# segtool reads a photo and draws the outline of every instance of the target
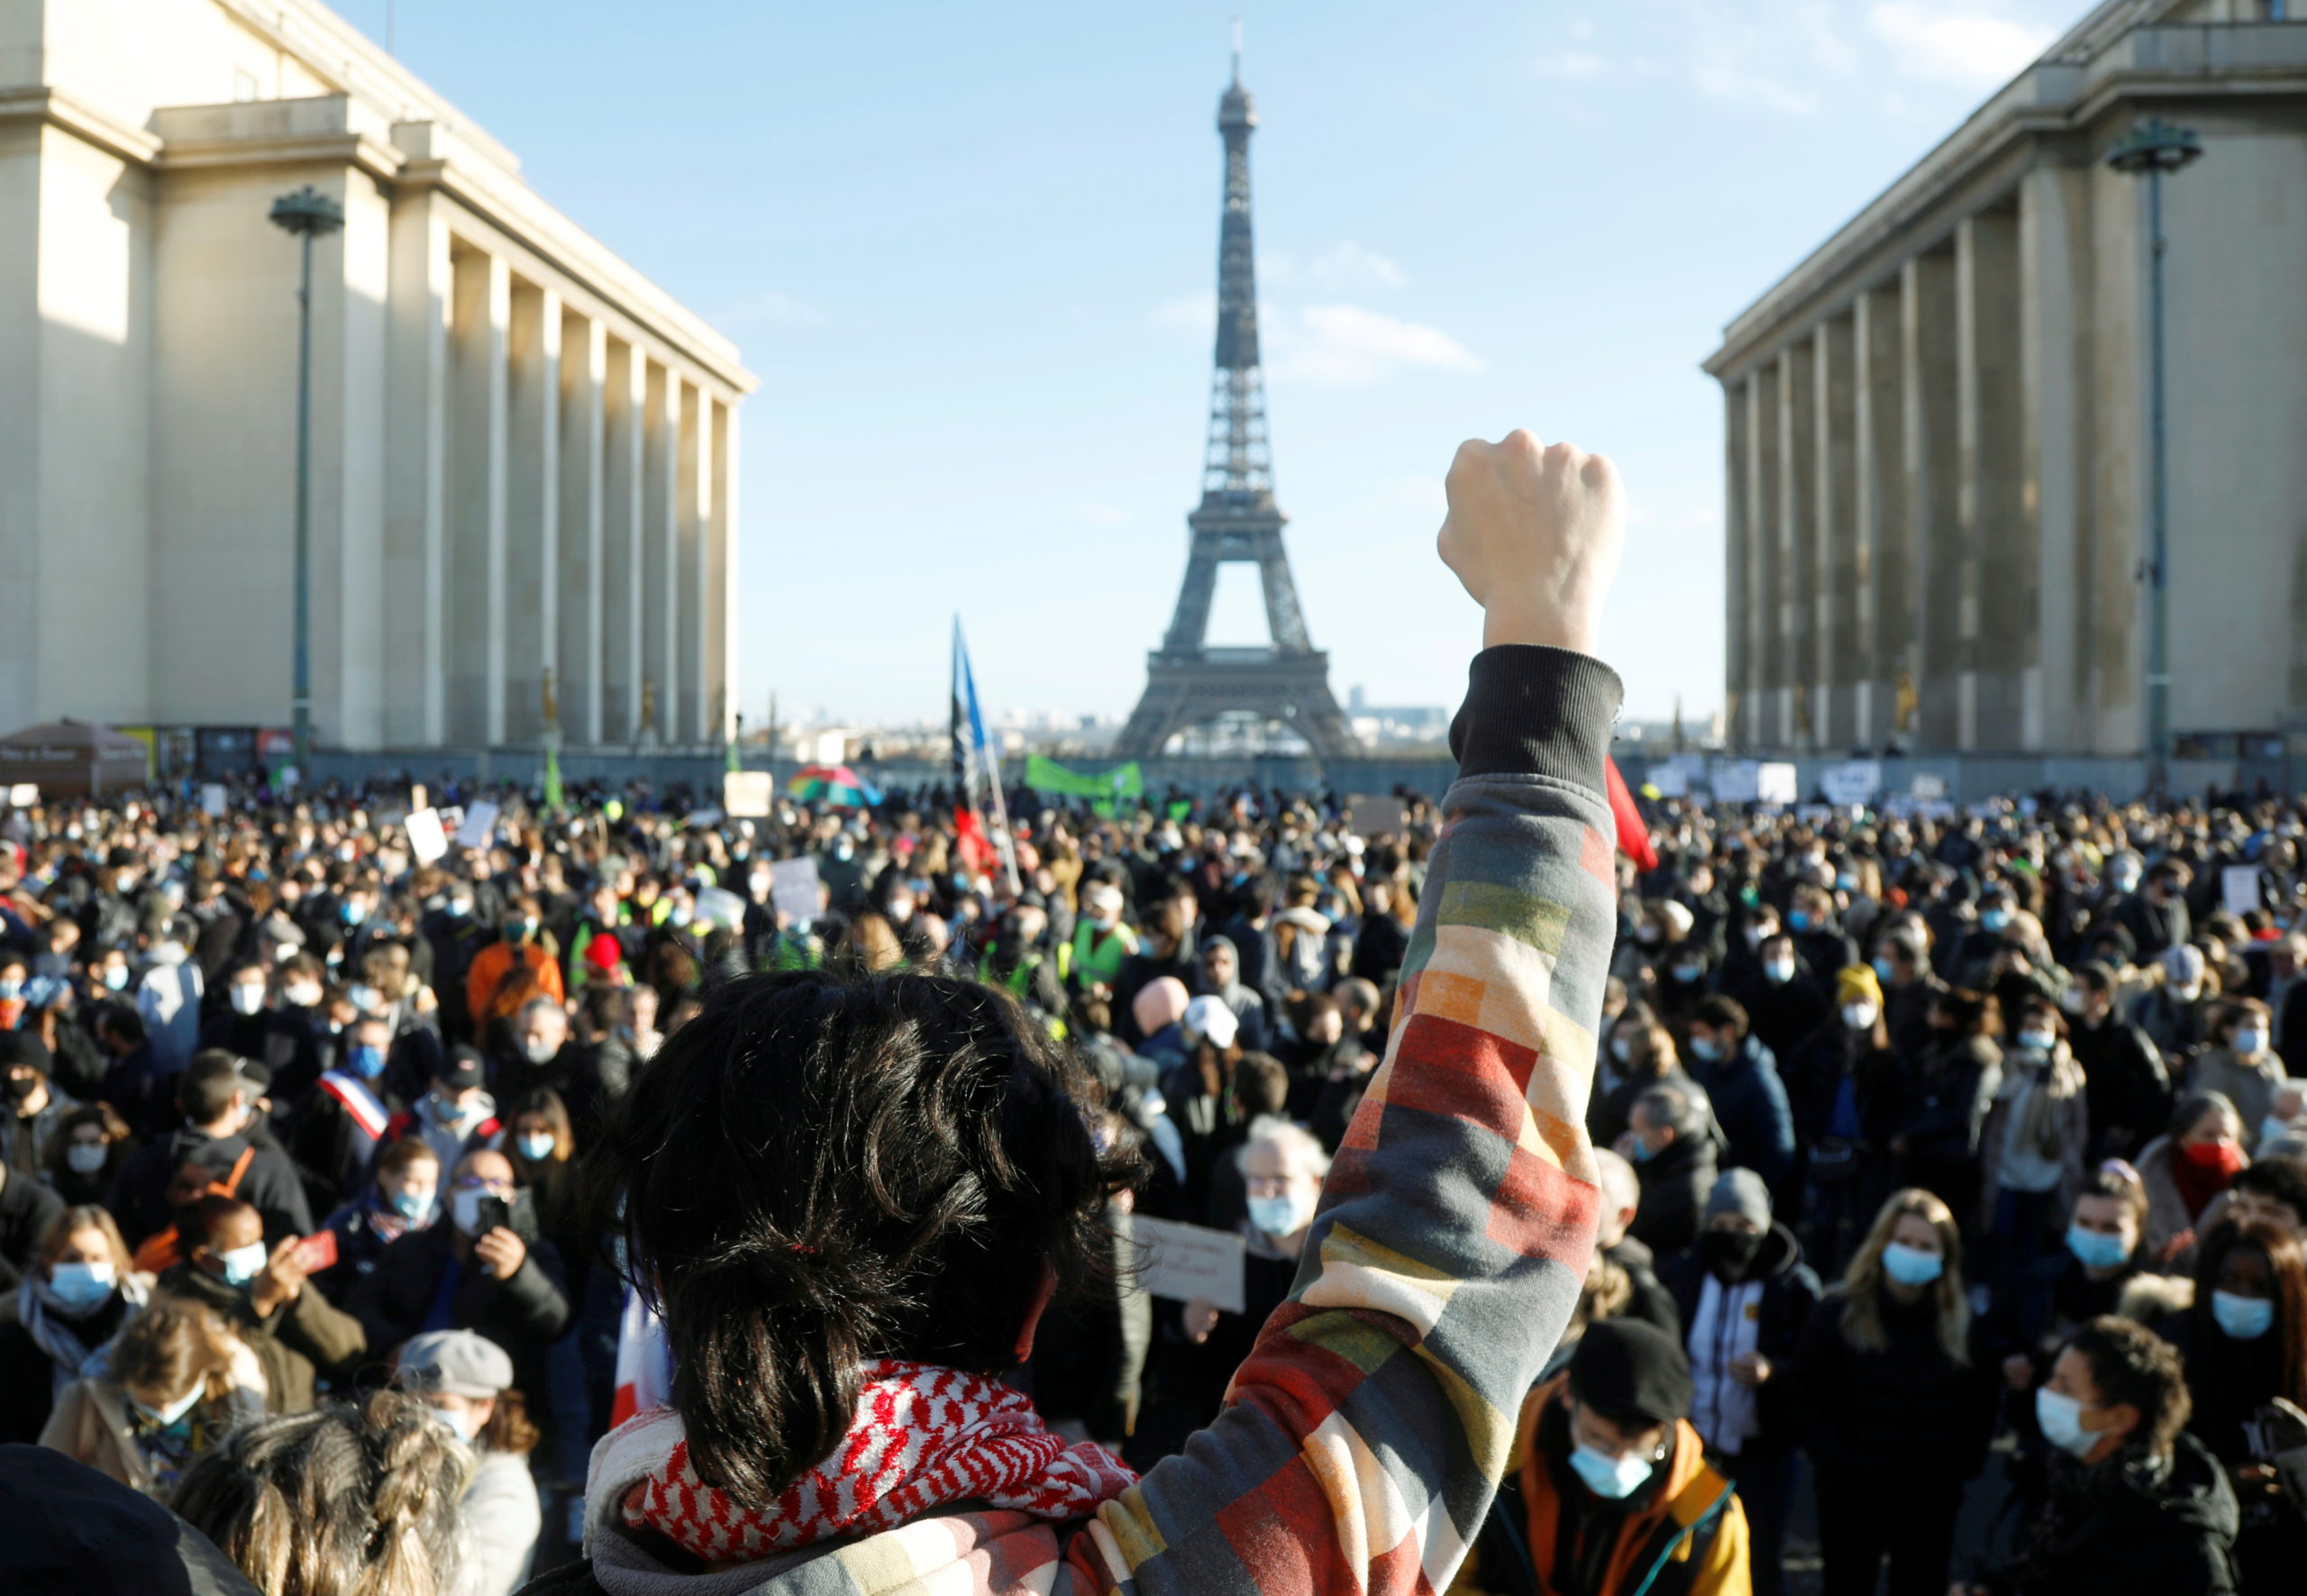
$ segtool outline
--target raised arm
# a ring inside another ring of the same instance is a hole
[[[1339,1150],[1291,1296],[1267,1323],[1217,1421],[1099,1514],[1068,1550],[1076,1589],[1170,1592],[1433,1591],[1445,1588],[1486,1512],[1507,1459],[1518,1407],[1567,1323],[1586,1271],[1600,1207],[1585,1119],[1602,986],[1615,926],[1612,828],[1602,771],[1619,683],[1591,653],[1622,535],[1620,489],[1609,461],[1518,433],[1498,444],[1465,443],[1451,468],[1440,554],[1485,610],[1484,639],[1451,741],[1460,763],[1402,977],[1388,1050]]]

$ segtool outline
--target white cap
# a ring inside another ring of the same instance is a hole
[[[1188,1005],[1181,1023],[1184,1029],[1192,1035],[1206,1039],[1220,1050],[1231,1046],[1238,1031],[1238,1018],[1221,999],[1208,994],[1193,999]]]

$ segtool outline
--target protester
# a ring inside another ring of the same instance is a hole
[[[528,1419],[522,1391],[514,1388],[512,1362],[498,1346],[469,1331],[427,1331],[403,1345],[397,1363],[396,1383],[430,1409],[435,1418],[474,1454],[475,1464],[459,1502],[459,1596],[508,1596],[526,1582],[542,1527],[542,1509],[526,1459],[540,1437]]]
[[[173,1493],[187,1466],[235,1426],[264,1411],[265,1379],[255,1357],[206,1306],[183,1299],[156,1299],[132,1318],[107,1349],[102,1368],[68,1382],[59,1394],[39,1442],[137,1490],[165,1500]]]
[[[50,1138],[41,1179],[68,1205],[101,1204],[132,1147],[130,1130],[109,1104],[84,1104],[60,1118]]]
[[[2242,1122],[2231,1101],[2216,1093],[2191,1094],[2177,1105],[2166,1131],[2143,1150],[2138,1165],[2150,1202],[2145,1245],[2151,1260],[2182,1269],[2192,1257],[2199,1221],[2249,1161],[2241,1147]]]
[[[1989,1275],[2001,1292],[2008,1294],[2053,1243],[2054,1227],[2080,1191],[2091,1138],[2084,1073],[2068,1048],[2060,1011],[2049,999],[2035,996],[2021,1001],[2010,1045],[2002,1051],[2002,1072],[1980,1135],[1982,1179],[1978,1231],[1989,1260]]]
[[[2212,1023],[2213,1044],[2193,1060],[2188,1088],[2194,1094],[2217,1093],[2234,1106],[2242,1124],[2241,1147],[2248,1154],[2258,1145],[2262,1126],[2271,1116],[2275,1093],[2287,1079],[2284,1062],[2272,1046],[2271,1017],[2266,1005],[2254,999],[2243,999],[2224,1005]]]
[[[361,1322],[333,1306],[317,1289],[308,1289],[300,1238],[290,1238],[267,1249],[260,1218],[253,1206],[238,1199],[210,1195],[196,1205],[182,1225],[187,1257],[160,1275],[157,1290],[168,1297],[196,1300],[207,1308],[255,1354],[264,1375],[267,1409],[273,1413],[302,1412],[315,1404],[317,1381],[348,1382],[368,1347]]]
[[[67,1208],[52,1218],[9,1309],[0,1310],[0,1444],[35,1442],[49,1421],[57,1395],[87,1371],[95,1357],[148,1300],[150,1280],[133,1271],[127,1249],[107,1211],[86,1205]]]
[[[200,1169],[222,1195],[241,1197],[253,1205],[262,1218],[267,1243],[307,1234],[314,1228],[303,1185],[287,1157],[275,1146],[260,1145],[251,1135],[257,1094],[241,1059],[214,1051],[199,1053],[176,1076],[173,1090],[183,1126],[143,1148],[123,1164],[105,1201],[132,1249],[177,1223],[179,1206],[169,1199],[187,1165]]]
[[[1599,1171],[1598,1187],[1602,1197],[1597,1240],[1597,1257],[1615,1268],[1625,1280],[1626,1300],[1619,1311],[1626,1317],[1640,1318],[1679,1338],[1682,1321],[1673,1297],[1655,1273],[1657,1259],[1649,1247],[1628,1233],[1640,1205],[1641,1189],[1636,1169],[1627,1159],[1609,1148],[1597,1148],[1593,1154]]]
[[[1692,1014],[1688,1028],[1694,1078],[1707,1095],[1728,1144],[1723,1158],[1732,1165],[1755,1171],[1774,1192],[1784,1192],[1794,1169],[1796,1146],[1793,1118],[1774,1051],[1748,1031],[1747,1013],[1735,1000],[1718,997],[1701,1003]]]
[[[65,1206],[58,1195],[29,1176],[0,1162],[0,1292],[12,1291],[18,1286],[33,1260],[35,1249]]]
[[[1718,1156],[1710,1114],[1702,1097],[1671,1084],[1649,1087],[1633,1104],[1628,1129],[1619,1148],[1635,1166],[1643,1195],[1628,1233],[1661,1258],[1678,1254],[1696,1244],[1705,1205],[1716,1181]]]
[[[1846,1262],[1889,1191],[1891,1162],[1888,1145],[1901,1109],[1901,1083],[1899,1059],[1892,1052],[1878,977],[1867,965],[1842,969],[1837,975],[1837,1011],[1795,1050],[1786,1082],[1806,1179],[1798,1211],[1805,1256],[1831,1273]]]
[[[342,1300],[356,1283],[374,1271],[387,1248],[410,1232],[424,1229],[438,1218],[442,1165],[428,1143],[412,1138],[388,1143],[375,1160],[374,1173],[364,1190],[328,1216],[321,1227],[336,1237],[336,1261],[313,1275],[314,1281],[334,1300]]]

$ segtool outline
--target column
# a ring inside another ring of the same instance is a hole
[[[547,674],[557,699],[561,690],[558,661],[560,636],[560,465],[563,309],[558,291],[517,282],[513,290],[509,342],[507,532],[508,593],[506,610],[506,737],[517,744],[534,743],[543,731]]]
[[[1781,736],[1787,744],[1804,750],[1817,745],[1813,706],[1817,672],[1815,612],[1818,590],[1817,543],[1816,358],[1807,342],[1782,351],[1781,430],[1783,514],[1779,533],[1783,576],[1776,611],[1787,647],[1786,702]]]
[[[422,190],[397,203],[391,222],[388,449],[382,588],[385,736],[388,747],[437,747],[445,738],[447,352],[453,295],[451,242],[442,201]]]
[[[494,746],[504,740],[507,547],[507,353],[511,290],[510,269],[503,259],[462,249],[454,255],[454,308],[450,359],[448,623],[449,736],[455,743]]]
[[[1856,519],[1856,438],[1854,319],[1847,313],[1822,322],[1817,335],[1818,555],[1820,591],[1817,608],[1820,692],[1818,745],[1828,749],[1846,747],[1863,735],[1856,716],[1856,685],[1864,676],[1858,644],[1859,582]]]
[[[1788,652],[1781,609],[1784,564],[1780,536],[1783,432],[1780,397],[1783,387],[1780,360],[1774,357],[1763,360],[1751,377],[1754,397],[1752,520],[1755,554],[1749,622],[1760,662],[1758,690],[1751,727],[1750,747],[1776,748],[1786,744],[1785,690]]]
[[[569,741],[592,746],[603,741],[606,702],[604,689],[606,451],[604,403],[608,378],[606,327],[602,322],[564,311],[561,365],[559,532],[557,541],[558,640],[555,657],[562,733]]]
[[[715,494],[716,403],[707,388],[690,387],[684,433],[684,522],[681,544],[681,606],[688,741],[714,743],[718,707],[712,692],[712,654],[714,643],[710,621],[711,539]]]
[[[1747,718],[1752,713],[1747,678],[1753,656],[1748,634],[1749,588],[1747,564],[1751,555],[1752,531],[1749,517],[1751,376],[1722,381],[1725,407],[1725,651],[1724,675],[1727,738],[1731,748],[1742,748],[1749,738]]]
[[[1856,306],[1854,335],[1856,467],[1856,522],[1864,671],[1855,713],[1857,739],[1879,747],[1899,734],[1900,686],[1910,672],[1916,585],[1904,478],[1901,278],[1862,293]]]
[[[737,538],[739,416],[734,405],[718,399],[713,406],[713,462],[707,569],[702,581],[707,634],[707,689],[716,741],[734,737],[736,664]]]
[[[2090,293],[2076,263],[2089,259],[2089,172],[2046,163],[2029,172],[2020,189],[2020,257],[2022,382],[2029,399],[2024,410],[2024,469],[2035,489],[2034,532],[2038,540],[2039,745],[2052,752],[2095,752],[2087,678],[2093,584],[2092,493],[2088,350],[2079,314]]]
[[[679,725],[678,633],[678,552],[680,378],[654,360],[646,367],[642,571],[643,640],[641,655],[650,706],[648,733],[660,742],[672,740]]]
[[[2038,707],[2032,744],[2026,740],[2025,683],[2037,659],[2037,553],[2025,464],[2017,210],[2009,205],[1966,218],[1956,229],[1956,295],[1959,328],[1957,415],[1960,442],[1964,646],[1963,747],[2001,752],[2040,746]]]
[[[1956,338],[1953,249],[1946,246],[1911,258],[1903,265],[1901,298],[1905,488],[1915,561],[1913,594],[1919,599],[1912,679],[1919,705],[1911,748],[1942,752],[1960,746],[1959,675],[1962,666],[1960,617],[1962,562],[1957,513]]]
[[[605,479],[602,579],[604,592],[604,741],[629,743],[639,741],[643,683],[643,557],[644,515],[647,374],[645,359],[635,346],[622,341],[609,341],[606,349],[607,382],[605,388]]]

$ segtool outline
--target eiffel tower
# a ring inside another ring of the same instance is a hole
[[[1250,95],[1242,87],[1237,39],[1232,84],[1221,97],[1217,123],[1226,148],[1215,362],[1201,503],[1188,517],[1191,550],[1183,586],[1164,642],[1148,655],[1148,686],[1117,743],[1121,759],[1153,759],[1172,735],[1228,713],[1247,713],[1290,728],[1323,760],[1355,757],[1362,752],[1328,686],[1327,655],[1310,643],[1281,537],[1286,518],[1275,506],[1258,335],[1247,144],[1257,121]],[[1218,566],[1250,562],[1259,567],[1271,643],[1263,646],[1211,648],[1205,641]]]

